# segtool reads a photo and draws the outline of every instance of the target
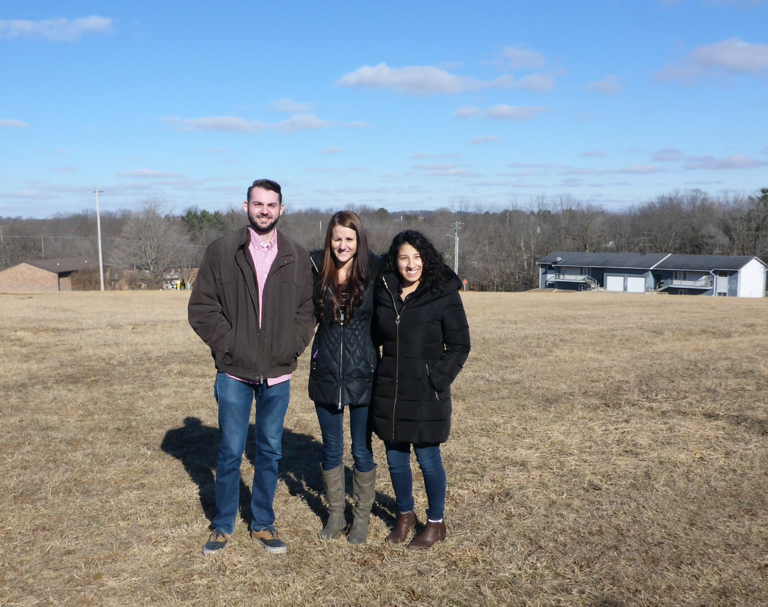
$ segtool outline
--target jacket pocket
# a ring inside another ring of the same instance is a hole
[[[428,390],[434,395],[435,400],[439,400],[439,396],[437,390],[433,386],[430,380],[430,372],[429,368],[427,364],[425,364],[426,376],[426,382]]]

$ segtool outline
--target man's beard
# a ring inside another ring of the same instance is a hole
[[[278,216],[264,228],[261,227],[249,217],[249,221],[252,228],[257,234],[262,235],[267,234],[273,230],[277,224],[279,220],[280,216]]]

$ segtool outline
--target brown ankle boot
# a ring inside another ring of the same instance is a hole
[[[416,517],[413,511],[407,513],[398,515],[397,521],[393,530],[387,537],[385,541],[391,544],[398,544],[404,542],[407,538],[412,527],[414,527],[416,523]]]
[[[446,529],[445,522],[436,522],[428,521],[424,530],[420,533],[407,545],[407,549],[412,550],[425,550],[430,548],[438,541],[444,541],[446,538]]]

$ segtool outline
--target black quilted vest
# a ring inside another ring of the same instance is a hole
[[[371,322],[373,311],[373,293],[376,274],[380,266],[380,258],[371,255],[371,278],[366,286],[361,304],[349,318],[345,318],[343,323],[333,322],[333,311],[327,308],[325,314],[326,320],[318,319],[318,325],[311,351],[311,363],[308,388],[310,398],[317,403],[332,404],[340,408],[350,405],[369,405],[371,398],[372,384],[377,362],[377,353],[371,337]],[[315,284],[314,296],[316,307],[320,298],[319,275],[316,269],[322,265],[322,254],[312,255]]]

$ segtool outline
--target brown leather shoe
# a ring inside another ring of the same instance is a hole
[[[414,527],[417,521],[415,513],[412,511],[407,513],[398,515],[397,521],[395,526],[391,533],[387,537],[385,541],[391,544],[398,544],[404,542],[407,538],[412,527]]]
[[[438,541],[444,541],[446,538],[446,529],[445,522],[436,522],[428,521],[426,527],[407,545],[407,549],[412,550],[425,550],[430,548]]]

